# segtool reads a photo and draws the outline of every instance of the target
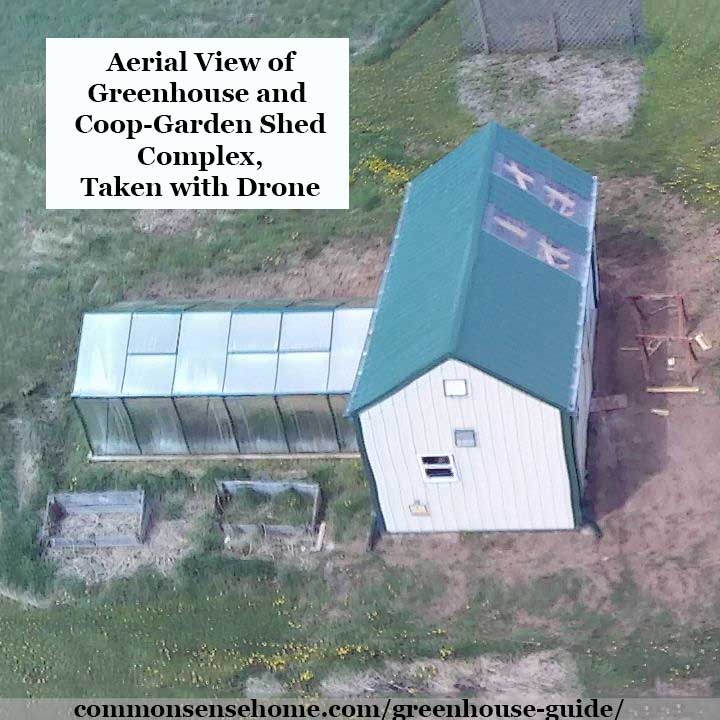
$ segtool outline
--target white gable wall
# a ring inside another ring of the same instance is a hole
[[[459,361],[448,360],[386,399],[361,413],[360,420],[365,448],[376,482],[380,504],[388,532],[425,532],[495,530],[564,529],[574,528],[570,487],[565,456],[559,410]],[[453,455],[458,477],[454,482],[431,482],[426,478],[419,456],[434,454]],[[464,398],[444,396],[444,379],[465,379],[470,393]],[[477,447],[455,448],[454,429],[475,429]],[[414,515],[409,508],[415,504],[427,507],[428,516]]]

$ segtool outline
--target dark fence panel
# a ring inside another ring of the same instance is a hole
[[[641,0],[457,0],[465,47],[468,51],[485,53],[504,52],[552,51],[637,43],[645,34]]]

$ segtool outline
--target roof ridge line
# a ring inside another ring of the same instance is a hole
[[[465,314],[465,307],[469,288],[479,254],[480,240],[480,232],[484,219],[484,211],[476,214],[473,221],[472,236],[473,240],[470,244],[466,255],[462,281],[459,285],[455,302],[453,316],[455,320],[451,338],[451,348],[453,355],[457,357],[460,340]],[[491,137],[488,144],[488,151],[489,157],[485,159],[485,164],[481,171],[483,175],[478,193],[476,198],[477,206],[481,208],[485,207],[489,190],[492,161],[497,143],[498,123],[494,120],[489,123],[491,131]]]

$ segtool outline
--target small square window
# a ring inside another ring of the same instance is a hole
[[[468,395],[467,384],[466,380],[462,379],[455,379],[453,380],[444,380],[444,392],[446,397],[465,397]]]
[[[475,431],[471,429],[457,429],[454,431],[455,443],[456,447],[476,447],[476,440]]]

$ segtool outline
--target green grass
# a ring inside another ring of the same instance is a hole
[[[353,178],[350,212],[281,212],[249,211],[218,214],[198,229],[168,239],[145,234],[134,228],[130,212],[45,212],[44,193],[41,85],[35,85],[37,103],[15,104],[17,93],[29,92],[21,73],[8,82],[0,132],[0,213],[0,303],[13,310],[3,318],[4,337],[13,339],[3,345],[4,361],[0,367],[0,403],[17,400],[18,393],[44,383],[67,393],[82,311],[113,302],[154,274],[176,279],[196,275],[199,269],[223,275],[277,266],[291,249],[313,253],[336,237],[351,237],[360,245],[369,238],[388,235],[396,219],[403,181],[469,133],[470,121],[454,104],[453,58],[457,53],[457,30],[454,15],[448,9],[421,29],[416,42],[380,63],[352,68],[352,152]],[[72,2],[60,18],[47,5],[39,2],[32,13],[27,2],[0,31],[0,58],[9,68],[34,64],[34,72],[41,73],[42,52],[37,38],[45,33],[69,36],[81,32],[90,6]],[[136,13],[114,9],[103,21],[104,34],[131,36],[140,33],[137,17],[151,11],[138,1]],[[185,33],[202,21],[188,7],[185,11]],[[159,16],[143,27],[146,34],[168,19],[158,9]],[[29,43],[19,42],[31,19],[36,23]],[[218,17],[229,8],[222,2],[213,8]],[[279,20],[275,30],[285,27]]]
[[[555,138],[554,147],[600,176],[645,174],[654,176],[715,215],[720,205],[720,122],[716,110],[720,100],[720,85],[717,81],[717,67],[720,60],[720,5],[714,0],[646,0],[645,7],[649,38],[647,47],[640,50],[645,60],[644,91],[633,128],[627,137],[612,141],[592,143]]]
[[[189,487],[204,491],[229,470],[227,465],[204,467],[196,473],[124,470],[87,465],[85,440],[68,401],[81,312],[113,302],[155,278],[188,278],[206,270],[221,276],[281,265],[291,250],[313,254],[339,237],[358,244],[391,235],[406,181],[472,133],[472,119],[457,103],[455,79],[459,34],[452,3],[433,15],[440,0],[282,0],[152,3],[148,0],[27,2],[4,7],[0,36],[0,63],[4,102],[0,114],[0,384],[0,582],[42,594],[53,584],[52,569],[39,557],[33,541],[45,492],[52,488],[93,489],[143,487],[154,496],[173,496],[170,515],[182,512],[177,496]],[[645,602],[628,580],[612,594],[618,616],[588,610],[580,600],[582,579],[565,573],[516,587],[505,587],[494,578],[476,578],[480,588],[463,610],[439,626],[430,611],[448,581],[441,567],[389,568],[377,556],[360,556],[327,572],[294,570],[264,562],[231,560],[217,553],[217,538],[205,528],[197,537],[198,548],[170,577],[144,572],[101,589],[69,584],[67,602],[42,612],[0,602],[0,695],[233,695],[248,676],[272,669],[296,692],[312,691],[318,678],[339,668],[371,666],[389,658],[470,656],[485,652],[521,653],[540,648],[567,647],[576,657],[585,686],[616,691],[651,687],[655,677],[710,675],[720,652],[720,630],[682,627]],[[45,36],[236,36],[249,35],[349,35],[357,57],[351,71],[351,209],[346,212],[221,212],[194,230],[164,239],[138,231],[129,212],[44,211],[43,42]],[[635,126],[627,137],[595,144],[559,137],[553,114],[541,131],[553,147],[601,175],[653,174],[711,210],[718,204],[718,140],[720,6],[713,0],[647,0],[647,17],[652,39],[646,51],[645,92]],[[367,533],[371,504],[359,463],[310,463],[303,465],[323,489],[329,522],[339,543],[358,543]],[[17,415],[34,418],[41,443],[40,476],[28,510],[18,511],[14,477],[14,441],[9,421]],[[558,631],[541,624],[514,625],[519,612],[556,623]],[[621,624],[631,619],[635,632]]]

